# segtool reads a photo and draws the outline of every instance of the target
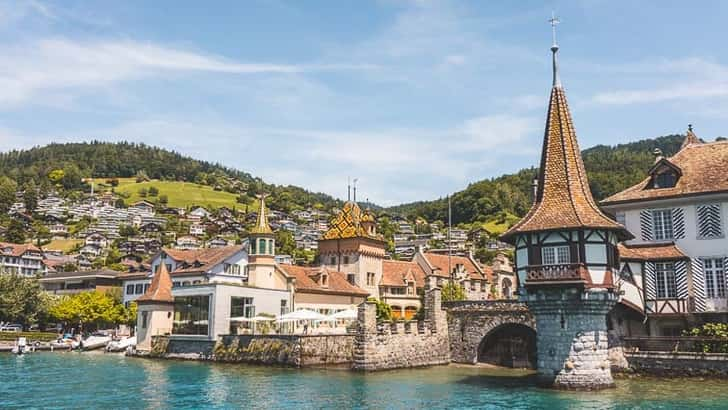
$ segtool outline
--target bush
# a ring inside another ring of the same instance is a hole
[[[148,191],[149,196],[155,197],[156,196],[160,193],[159,192],[158,188],[151,186]]]
[[[165,194],[159,196],[159,203],[163,205],[167,205],[168,203],[168,196]]]
[[[26,337],[27,340],[31,342],[37,341],[44,342],[52,341],[57,339],[58,335],[52,332],[0,332],[0,341],[16,341],[20,337]]]
[[[457,284],[453,284],[448,281],[443,285],[441,294],[442,294],[442,302],[455,301],[460,301],[466,299],[465,293],[465,289],[461,285]]]
[[[145,198],[147,196],[148,190],[145,188],[143,187],[138,190],[139,197]]]
[[[372,297],[369,297],[368,301],[376,303],[376,312],[378,321],[388,321],[392,319],[392,313],[391,306],[385,302]]]
[[[706,337],[724,339],[726,341],[695,342],[694,347],[696,351],[706,353],[728,353],[728,323],[707,323],[703,325],[683,332],[683,335],[688,336]]]

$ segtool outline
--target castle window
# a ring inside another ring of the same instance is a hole
[[[331,257],[330,260],[330,265],[335,265],[336,263],[336,257]]]
[[[356,275],[353,273],[348,273],[347,276],[347,280],[350,284],[355,285],[356,285]]]
[[[726,284],[725,280],[723,259],[719,258],[714,259],[703,259],[706,290],[706,296],[709,298],[725,298],[726,294]]]
[[[570,264],[570,250],[568,246],[552,246],[542,248],[542,264],[545,265]]]
[[[347,264],[351,263],[349,261],[349,256],[344,256],[343,259],[343,264]]]
[[[367,275],[367,286],[375,286],[376,278],[376,277],[375,273],[371,272],[368,272]]]

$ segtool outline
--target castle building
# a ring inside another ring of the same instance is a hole
[[[600,204],[628,229],[636,237],[620,246],[622,262],[620,269],[622,279],[647,318],[647,332],[657,336],[676,336],[686,329],[707,322],[728,321],[728,300],[726,290],[728,286],[728,241],[726,234],[728,214],[728,180],[725,176],[725,170],[728,165],[728,141],[701,142],[690,125],[679,152],[670,157],[664,157],[659,150],[647,177],[635,185],[604,199]]]
[[[564,89],[559,78],[557,59],[558,49],[555,39],[552,48],[553,80],[547,116],[535,201],[527,215],[503,235],[501,239],[516,246],[515,260],[521,296],[536,319],[537,335],[537,370],[540,381],[549,386],[572,389],[596,389],[614,386],[608,358],[606,315],[617,302],[619,296],[615,284],[615,276],[619,271],[618,241],[632,237],[623,226],[608,217],[601,211],[592,197]]]

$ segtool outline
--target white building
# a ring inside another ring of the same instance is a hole
[[[680,151],[668,159],[659,154],[647,177],[639,183],[602,201],[602,206],[624,224],[635,237],[621,251],[623,276],[640,289],[636,293],[644,299],[644,309],[649,319],[652,335],[677,335],[685,328],[702,322],[728,319],[728,304],[726,300],[728,253],[728,240],[726,236],[728,213],[728,179],[725,174],[728,167],[728,141],[702,143],[690,128]]]
[[[14,273],[29,277],[46,274],[46,268],[43,263],[43,252],[38,248],[30,244],[0,243],[0,273]]]

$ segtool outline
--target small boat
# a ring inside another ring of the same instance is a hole
[[[32,351],[32,347],[27,344],[27,341],[25,337],[19,337],[11,351],[14,354],[18,355],[22,355],[28,353]]]
[[[92,335],[83,340],[80,345],[80,349],[86,351],[98,349],[106,346],[112,339],[111,337],[106,335],[100,334],[92,334]]]
[[[127,337],[122,339],[109,342],[106,347],[106,352],[120,352],[125,351],[132,346],[136,346],[136,340],[137,342],[136,335],[132,337]]]
[[[79,342],[75,340],[69,335],[64,335],[64,337],[60,338],[55,341],[50,343],[52,349],[60,349],[71,350],[76,348],[79,346]]]

